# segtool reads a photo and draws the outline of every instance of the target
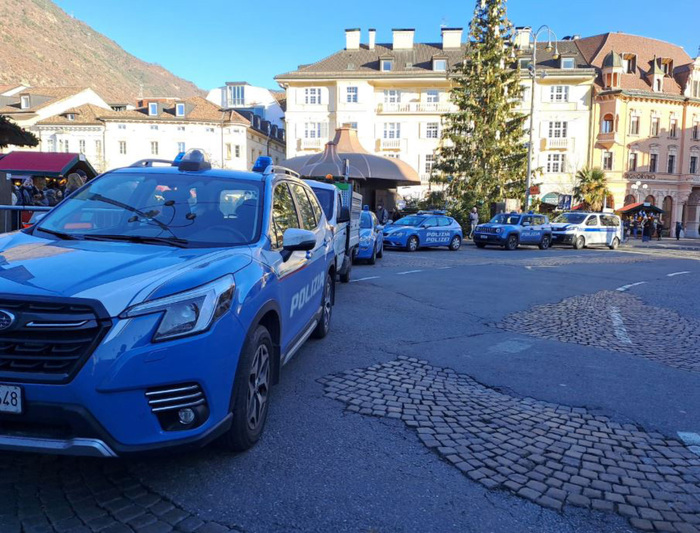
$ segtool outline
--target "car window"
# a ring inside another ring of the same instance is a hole
[[[546,218],[543,216],[536,216],[535,219],[535,224],[538,225],[542,225],[546,224]]]
[[[490,222],[494,224],[498,224],[517,225],[520,220],[520,215],[512,213],[510,214],[499,214],[492,218]]]
[[[583,222],[586,216],[579,213],[563,213],[555,218],[554,221],[556,223],[560,223],[579,224]]]
[[[427,219],[421,216],[407,216],[401,218],[394,223],[394,225],[399,226],[417,226]]]
[[[334,214],[333,211],[334,207],[333,200],[335,192],[332,190],[317,188],[313,188],[313,191],[319,202],[328,220],[332,219]]]
[[[601,222],[603,226],[614,227],[618,227],[619,225],[619,220],[617,217],[608,215],[603,215],[605,216],[601,216]]]
[[[429,217],[421,224],[427,227],[434,227],[438,225],[437,217]]]
[[[450,226],[452,222],[451,221],[448,217],[438,217],[438,225],[441,226]]]
[[[303,229],[314,230],[318,225],[311,202],[306,194],[304,187],[295,183],[290,183],[290,188],[294,195],[301,220]]]
[[[304,189],[311,204],[317,224],[320,223],[322,216],[322,209],[319,204],[318,200],[313,191],[308,188],[304,188]]]
[[[598,225],[598,217],[595,215],[591,215],[586,221],[585,225],[588,226],[594,226]]]
[[[526,225],[524,224],[528,223],[531,225],[532,225],[533,219],[533,217],[528,215],[529,216],[523,216],[522,219],[521,225]]]
[[[368,229],[372,228],[372,218],[371,213],[367,211],[363,211],[361,214],[360,224],[360,228],[364,229]]]
[[[283,244],[283,235],[285,230],[291,228],[298,228],[300,227],[295,206],[289,189],[286,183],[280,183],[275,188],[273,196],[273,202],[270,233],[270,239],[274,248],[281,248]]]

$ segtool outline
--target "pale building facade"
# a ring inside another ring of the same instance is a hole
[[[697,237],[700,223],[700,74],[700,60],[691,58],[681,47],[653,39],[616,33],[591,37],[578,42],[581,51],[598,71],[590,146],[591,165],[603,168],[608,178],[615,209],[634,202],[648,202],[665,210],[664,221],[667,228],[675,226],[676,221],[683,221],[688,236]],[[643,186],[634,188],[638,181]]]
[[[261,87],[252,86],[246,82],[228,82],[223,86],[210,90],[206,99],[223,109],[234,109],[238,111],[250,111],[279,128],[284,128],[284,111],[277,97],[271,90]]]
[[[441,43],[414,43],[414,29],[395,29],[391,44],[377,44],[375,30],[369,30],[367,43],[361,43],[360,29],[346,30],[346,45],[344,49],[318,62],[275,77],[287,93],[287,108],[285,118],[288,139],[287,158],[321,151],[339,126],[348,124],[357,131],[359,140],[364,148],[376,154],[400,159],[412,166],[421,177],[422,185],[398,192],[406,196],[419,195],[428,190],[431,171],[440,139],[442,115],[454,109],[449,94],[451,83],[446,72],[464,58],[465,48],[462,42],[462,30],[444,28]]]

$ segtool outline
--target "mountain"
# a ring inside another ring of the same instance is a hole
[[[0,84],[24,83],[33,86],[84,86],[92,88],[109,102],[131,102],[141,94],[147,96],[188,97],[204,93],[192,83],[176,76],[159,65],[145,62],[126,52],[118,44],[99,33],[86,24],[73,18],[50,0],[0,0]]]

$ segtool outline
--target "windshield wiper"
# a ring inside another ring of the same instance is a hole
[[[173,246],[181,248],[187,248],[190,241],[174,237],[160,237],[150,236],[107,234],[84,235],[84,240],[110,241],[114,240],[147,244],[157,244]]]
[[[48,229],[38,226],[34,231],[41,231],[55,236],[63,240],[83,240],[83,236],[74,235]]]
[[[107,197],[97,193],[93,193],[88,196],[88,199],[100,201],[122,208],[155,223],[160,228],[172,234],[174,238],[177,238],[168,225],[154,218],[153,213],[148,213],[129,205]]]

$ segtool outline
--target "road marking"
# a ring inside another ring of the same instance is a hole
[[[696,455],[700,455],[700,435],[696,433],[688,432],[677,432],[677,434],[691,452],[695,453]]]
[[[631,284],[625,285],[616,289],[616,291],[620,292],[624,292],[633,287],[636,286],[648,283],[649,282],[643,281],[642,282],[638,282]]]
[[[678,272],[667,274],[667,277],[674,277],[680,275],[688,274],[691,272],[689,271],[680,271],[682,272]]]
[[[445,267],[440,267],[436,270],[443,270],[450,269],[453,267],[447,266]]]
[[[615,336],[623,343],[631,345],[632,342],[627,333],[627,331],[622,317],[619,308],[615,306],[611,306],[609,309],[609,313],[613,324]]]
[[[356,282],[365,281],[375,279],[377,279],[381,276],[371,276],[369,277],[365,277],[357,279],[351,280],[350,281],[351,283]]]
[[[397,275],[403,275],[415,273],[423,272],[423,270],[409,270],[411,271],[406,271],[397,273]]]

